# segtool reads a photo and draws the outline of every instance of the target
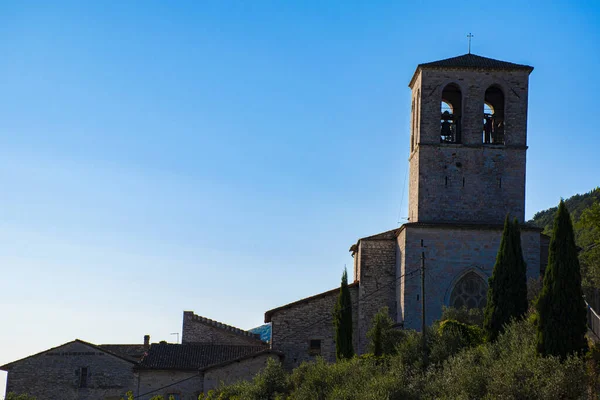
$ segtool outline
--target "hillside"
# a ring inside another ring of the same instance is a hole
[[[578,222],[581,215],[584,211],[592,206],[596,202],[600,202],[600,186],[587,193],[575,195],[565,200],[565,203],[573,219],[574,223]],[[557,210],[557,207],[554,207],[538,212],[533,216],[533,219],[527,222],[544,229],[544,234],[550,234],[552,227],[554,215]]]
[[[564,201],[571,214],[574,224],[574,231],[576,242],[580,249],[579,256],[583,285],[587,300],[596,310],[600,310],[600,188],[596,188],[590,192],[573,196]],[[537,213],[529,223],[544,229],[544,234],[551,235],[554,215],[558,207],[554,207]]]

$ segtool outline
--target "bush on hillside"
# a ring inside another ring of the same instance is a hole
[[[442,315],[439,321],[449,320],[453,320],[469,325],[474,325],[482,327],[484,318],[483,310],[478,308],[468,308],[464,306],[460,308],[442,306]]]

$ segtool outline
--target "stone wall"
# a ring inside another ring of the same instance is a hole
[[[223,324],[219,322],[196,315],[191,311],[184,311],[183,316],[182,343],[208,343],[221,344],[244,345],[261,345],[260,335],[251,333],[229,325]]]
[[[203,390],[203,377],[201,373],[191,370],[139,370],[136,374],[139,381],[139,385],[135,392],[137,397],[138,395],[140,400],[148,400],[157,395],[163,395],[166,400],[169,394],[178,394],[181,400],[197,400],[199,395]]]
[[[262,353],[254,357],[246,358],[218,367],[213,367],[204,371],[204,391],[206,392],[217,387],[222,383],[227,384],[231,384],[243,380],[250,380],[261,370],[266,366],[267,360],[271,358],[279,360],[279,356],[271,353]]]
[[[134,364],[114,356],[99,349],[76,341],[64,345],[16,362],[9,370],[7,381],[7,392],[26,393],[34,396],[39,400],[97,400],[121,398],[127,391],[135,389],[133,368]],[[86,388],[80,388],[80,371],[81,367],[86,367],[88,371]]]
[[[412,87],[414,97],[420,95],[422,101],[417,117],[418,142],[410,156],[409,207],[410,222],[452,222],[501,223],[507,212],[524,221],[525,180],[527,131],[528,71],[506,71],[442,69],[424,69],[418,73]],[[462,93],[462,144],[440,144],[440,107],[442,90],[450,83],[458,84]],[[502,88],[505,99],[504,107],[505,145],[483,144],[483,109],[485,92],[492,84]]]
[[[525,167],[526,149],[508,149],[493,147],[485,147],[475,148],[458,145],[422,145],[418,153],[418,178],[419,183],[418,204],[418,220],[409,222],[464,222],[502,224],[507,213],[523,222],[525,207]]]
[[[358,317],[358,345],[357,352],[361,354],[367,351],[368,344],[367,333],[371,326],[374,315],[385,305],[389,308],[390,316],[395,317],[397,310],[395,281],[396,277],[396,239],[393,230],[371,238],[360,239],[358,251],[360,274]]]
[[[421,263],[421,240],[423,240],[425,254],[426,318],[429,325],[441,316],[442,305],[449,305],[450,295],[455,284],[465,273],[472,271],[478,274],[486,281],[491,276],[499,246],[502,233],[501,226],[496,229],[448,227],[424,227],[407,225],[404,230],[406,235],[398,235],[398,248],[402,248],[403,266],[404,273],[416,272],[402,281],[400,292],[402,308],[402,318],[406,329],[421,329],[421,280],[419,271]],[[527,276],[537,278],[540,270],[540,231],[523,229],[521,233],[522,248],[527,266]]]
[[[272,324],[272,349],[286,354],[283,364],[288,369],[296,367],[304,361],[315,360],[316,355],[309,352],[310,340],[321,340],[321,356],[328,361],[335,361],[335,352],[334,331],[332,313],[340,290],[333,290],[323,295],[301,301],[276,311],[269,317]],[[353,320],[354,331],[357,332],[358,310],[358,289],[355,285],[350,290],[352,300]],[[357,347],[357,338],[356,332],[353,336],[355,350]]]

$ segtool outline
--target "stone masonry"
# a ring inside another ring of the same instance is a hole
[[[367,333],[371,326],[374,315],[383,307],[387,307],[392,318],[397,313],[396,280],[396,254],[395,231],[389,231],[381,234],[361,239],[356,246],[353,246],[353,253],[358,271],[359,283],[359,294],[357,336],[358,345],[356,349],[360,353],[366,352],[368,343]]]
[[[191,311],[184,311],[183,316],[182,343],[203,343],[226,344],[249,345],[260,345],[262,342],[259,335],[203,317],[196,315]]]
[[[8,372],[7,385],[7,392],[24,393],[34,396],[39,400],[107,400],[119,399],[129,390],[135,390],[135,383],[132,369],[134,362],[116,356],[88,343],[77,340],[4,366]],[[85,385],[81,388],[82,384],[81,378],[82,368],[86,368]]]
[[[409,207],[410,222],[448,222],[501,223],[507,213],[524,221],[525,178],[527,135],[528,78],[532,68],[497,69],[489,68],[453,68],[429,67],[425,64],[417,69],[410,85],[413,95],[420,105],[412,117],[416,140],[410,156]],[[440,144],[440,104],[443,89],[449,84],[455,84],[460,88],[462,95],[462,140],[460,144]],[[485,90],[492,86],[501,87],[504,97],[505,145],[482,144],[482,122]]]
[[[419,297],[421,293],[421,252],[425,252],[426,320],[428,326],[441,316],[442,305],[449,305],[450,295],[457,282],[467,273],[474,272],[486,281],[491,276],[502,234],[502,227],[463,226],[447,225],[422,226],[418,224],[406,224],[397,241],[399,257],[397,261],[400,274],[408,277],[399,281],[400,305],[400,312],[396,319],[409,329],[421,329],[421,302]],[[537,278],[540,273],[541,264],[540,257],[540,229],[523,227],[521,234],[521,239],[524,257],[528,267],[527,274],[529,278]],[[421,248],[421,239],[425,247]]]
[[[318,355],[331,362],[336,358],[335,352],[334,331],[332,314],[339,292],[339,288],[308,298],[304,299],[270,311],[265,314],[265,322],[271,322],[272,335],[271,348],[284,354],[284,367],[292,368],[297,366],[304,361],[315,360]],[[350,286],[353,309],[353,324],[355,333],[358,320],[358,285],[354,284]],[[320,353],[310,352],[310,340],[320,340],[321,348]],[[354,349],[358,347],[358,337],[354,334]]]

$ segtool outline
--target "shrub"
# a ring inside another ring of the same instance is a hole
[[[474,325],[482,327],[484,318],[483,310],[478,308],[468,308],[464,306],[460,308],[448,307],[443,306],[442,311],[442,315],[439,321],[450,320],[455,320],[459,322],[469,325]]]

